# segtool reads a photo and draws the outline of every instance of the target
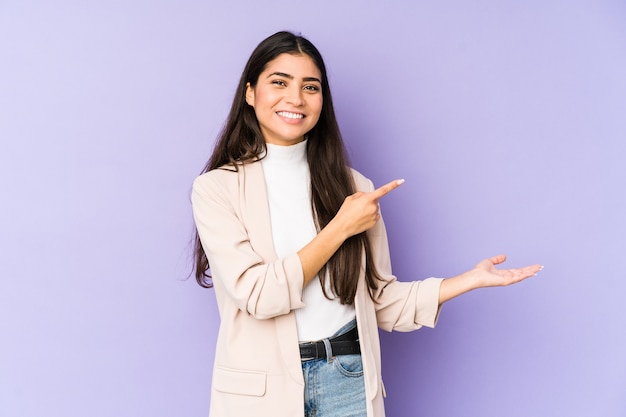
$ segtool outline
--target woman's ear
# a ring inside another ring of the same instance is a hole
[[[246,92],[245,96],[247,104],[253,107],[254,107],[254,90],[251,86],[249,82],[246,85]]]

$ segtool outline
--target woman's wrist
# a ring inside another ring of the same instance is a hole
[[[344,241],[348,239],[351,235],[345,226],[336,217],[331,220],[323,230],[324,233],[328,233],[330,236],[334,236],[338,241],[340,247]]]
[[[439,304],[441,304],[452,299],[475,289],[480,288],[480,282],[472,271],[469,271],[450,278],[445,278],[441,284],[439,298]]]

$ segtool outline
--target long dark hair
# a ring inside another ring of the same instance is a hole
[[[311,202],[318,230],[323,229],[337,213],[345,198],[356,191],[346,152],[335,116],[325,65],[321,55],[313,44],[301,36],[282,31],[275,34],[262,41],[252,53],[241,76],[227,120],[219,136],[213,152],[202,173],[227,166],[237,171],[239,165],[258,160],[267,148],[253,109],[245,100],[247,83],[253,88],[257,83],[259,76],[269,63],[281,54],[306,55],[312,59],[321,73],[321,80],[323,103],[320,117],[317,123],[307,134],[307,157],[309,165],[311,182]],[[362,265],[362,256],[366,257],[366,280],[371,297],[380,278],[371,260],[369,243],[364,232],[347,239],[319,272],[323,290],[327,297],[324,282],[328,273],[332,290],[343,304],[353,304]],[[208,261],[196,229],[195,246],[195,277],[202,287],[212,287]]]

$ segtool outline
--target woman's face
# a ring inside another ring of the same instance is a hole
[[[319,119],[323,102],[321,87],[321,74],[318,68],[310,57],[306,55],[293,55],[284,53],[269,62],[264,70],[259,76],[255,88],[247,84],[246,97],[247,103],[253,107],[266,143],[285,146],[292,145],[303,141],[305,134],[313,128]]]

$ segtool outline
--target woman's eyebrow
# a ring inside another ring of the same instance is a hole
[[[270,74],[269,74],[267,78],[271,77],[272,76],[277,76],[282,77],[293,80],[295,77],[289,74],[280,72],[274,72]],[[318,78],[314,77],[304,77],[303,80],[308,82],[313,81],[317,82],[321,84],[321,82]]]

